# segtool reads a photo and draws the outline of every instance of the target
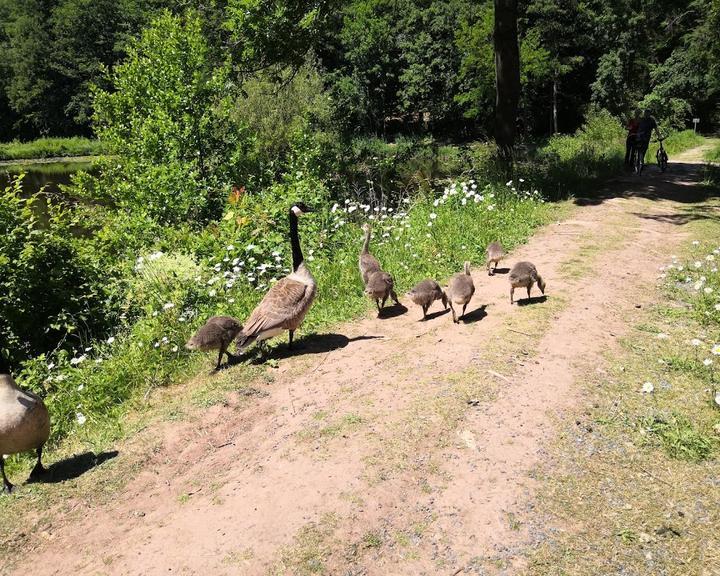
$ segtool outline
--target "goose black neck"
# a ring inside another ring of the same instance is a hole
[[[298,217],[291,208],[289,213],[290,229],[290,239],[293,263],[293,271],[296,271],[303,262],[304,258],[301,249],[298,232]]]

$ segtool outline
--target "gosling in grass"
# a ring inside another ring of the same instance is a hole
[[[0,471],[3,482],[3,491],[12,492],[13,486],[9,481],[4,471],[4,455],[35,450],[37,455],[37,463],[30,474],[30,478],[34,479],[46,472],[41,460],[43,447],[49,436],[50,428],[50,420],[48,411],[42,399],[34,393],[20,389],[10,375],[3,373],[0,377]]]
[[[466,308],[474,293],[475,289],[474,283],[470,273],[470,262],[466,261],[464,264],[464,272],[458,273],[451,278],[447,291],[447,296],[453,316],[453,320],[456,324],[465,314]],[[462,314],[459,319],[455,310],[455,306],[462,306]]]
[[[218,360],[215,370],[219,370],[223,356],[227,354],[228,360],[235,357],[227,351],[229,346],[241,332],[243,328],[239,321],[234,318],[227,316],[213,316],[188,340],[185,346],[190,350],[200,350],[204,351],[219,350]]]
[[[448,306],[448,301],[445,293],[437,282],[431,279],[427,279],[420,282],[406,294],[411,299],[413,303],[421,307],[423,311],[423,320],[427,319],[427,311],[432,304],[437,300],[442,300],[445,311]]]
[[[530,262],[523,261],[514,265],[509,275],[509,281],[511,286],[510,293],[511,305],[514,301],[513,297],[515,288],[526,288],[529,300],[532,286],[536,283],[544,296],[546,284],[544,280],[538,273],[536,267]]]
[[[487,261],[486,266],[488,271],[488,275],[494,275],[496,269],[500,260],[505,256],[505,250],[500,242],[496,241],[491,243],[487,248]],[[491,264],[494,264],[494,268],[493,266],[491,270]]]
[[[398,306],[400,303],[394,290],[394,282],[392,277],[389,273],[380,270],[370,273],[366,285],[365,292],[370,298],[374,300],[378,309],[378,317],[389,296]]]

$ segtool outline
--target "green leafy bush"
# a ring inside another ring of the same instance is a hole
[[[108,321],[108,296],[105,291],[106,279],[102,271],[74,237],[75,224],[67,209],[40,194],[27,198],[22,196],[21,175],[13,185],[0,190],[0,320],[3,328],[0,332],[0,353],[5,363],[13,364],[58,346],[69,345],[68,339],[77,345],[90,335],[106,328]],[[37,203],[44,201],[44,218],[40,218]]]
[[[98,135],[117,157],[104,164],[99,187],[107,188],[105,193],[119,209],[146,213],[159,222],[176,223],[188,220],[203,223],[220,216],[227,190],[242,172],[248,145],[245,128],[232,122],[233,103],[236,90],[231,80],[229,63],[213,63],[210,47],[203,33],[201,18],[191,10],[182,17],[165,12],[144,31],[140,40],[129,48],[127,61],[115,68],[112,77],[113,91],[95,89],[95,124]]]
[[[553,200],[579,193],[583,185],[589,181],[609,176],[622,168],[625,150],[625,132],[620,121],[605,110],[595,110],[590,113],[582,127],[573,135],[555,135],[532,153],[526,163],[521,162],[527,173],[531,174],[543,191]]]

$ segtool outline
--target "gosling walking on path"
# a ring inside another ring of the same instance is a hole
[[[437,300],[441,300],[446,311],[448,307],[448,300],[445,293],[437,282],[431,279],[427,279],[420,282],[407,293],[412,302],[421,307],[423,311],[423,316],[422,320],[426,320],[427,316],[427,311],[432,304]]]
[[[475,290],[474,282],[470,273],[470,261],[464,262],[464,272],[455,274],[451,279],[448,286],[447,295],[452,313],[454,322],[458,324],[460,320],[465,314],[466,308],[471,299],[474,294]],[[462,306],[462,313],[459,319],[456,313],[455,306]]]
[[[199,350],[206,351],[217,350],[219,351],[217,363],[215,370],[219,370],[220,368],[223,355],[226,354],[229,362],[235,356],[228,352],[228,347],[242,330],[242,326],[239,321],[234,318],[227,316],[213,316],[188,340],[185,346],[190,350]]]
[[[536,282],[538,287],[544,296],[546,284],[544,280],[538,273],[536,267],[530,262],[523,261],[514,265],[509,275],[509,281],[511,285],[510,294],[511,304],[515,302],[513,298],[515,288],[527,288],[528,301],[530,299],[531,289]]]

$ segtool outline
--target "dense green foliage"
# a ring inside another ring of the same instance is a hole
[[[277,80],[314,57],[318,59],[317,74],[326,91],[334,130],[347,137],[422,132],[455,139],[492,133],[495,75],[492,44],[493,2],[400,0],[286,1],[233,0],[209,2],[109,0],[0,0],[0,47],[4,56],[0,65],[0,140],[51,135],[90,134],[92,112],[92,84],[107,88],[113,84],[106,71],[118,65],[128,54],[128,47],[164,8],[178,15],[194,5],[199,14],[207,59],[215,71],[225,65],[228,80],[239,85],[254,82],[257,71]],[[628,0],[579,4],[565,0],[535,0],[521,3],[519,27],[522,74],[520,129],[525,134],[546,134],[553,131],[552,109],[555,101],[560,131],[571,132],[580,125],[590,103],[621,116],[640,103],[649,106],[664,123],[683,128],[692,116],[700,116],[703,130],[718,128],[720,85],[720,1],[694,0],[688,3],[654,0],[639,5]]]
[[[0,160],[31,159],[72,156],[85,156],[98,155],[104,153],[104,146],[98,141],[80,137],[70,138],[42,138],[29,142],[18,142],[0,143]]]

